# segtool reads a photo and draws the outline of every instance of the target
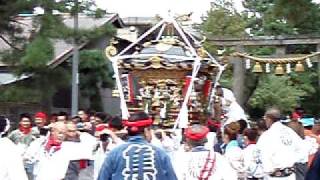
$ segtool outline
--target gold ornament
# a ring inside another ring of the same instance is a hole
[[[281,64],[278,64],[275,69],[275,75],[283,75],[284,74],[284,70]]]
[[[256,62],[253,68],[252,72],[257,73],[262,73],[263,71],[261,66],[259,62]]]
[[[206,58],[207,56],[206,52],[203,47],[197,49],[197,54],[202,58]]]
[[[295,69],[295,71],[298,72],[303,72],[304,70],[304,66],[300,61],[296,64]]]
[[[118,52],[116,47],[112,45],[111,45],[107,47],[106,46],[105,53],[107,57],[110,57],[115,56]]]
[[[151,65],[152,68],[158,69],[162,67],[161,61],[163,60],[159,57],[157,56],[153,56],[155,57],[152,57],[148,60],[150,60],[152,64]]]

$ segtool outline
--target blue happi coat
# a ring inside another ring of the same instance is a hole
[[[133,136],[129,138],[128,143],[121,145],[110,152],[106,158],[99,173],[98,180],[132,180],[137,179],[146,180],[144,179],[153,180],[176,180],[177,178],[173,169],[169,156],[162,150],[150,144],[141,136]]]

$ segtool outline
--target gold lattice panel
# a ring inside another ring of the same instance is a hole
[[[175,70],[157,69],[150,69],[146,70],[133,70],[132,73],[134,76],[139,78],[139,80],[142,80],[147,82],[151,80],[168,79],[175,79],[180,81],[185,79],[185,77],[188,71],[182,70]]]

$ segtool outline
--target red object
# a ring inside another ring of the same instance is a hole
[[[210,80],[206,80],[204,86],[203,87],[203,91],[204,97],[208,97],[210,93],[212,88],[211,89],[212,85],[212,81]]]
[[[293,120],[297,120],[301,118],[302,115],[301,114],[297,112],[293,112],[292,114],[292,118]]]
[[[140,120],[132,122],[128,121],[123,121],[123,123],[125,126],[132,127],[140,127],[152,125],[153,121],[152,119],[143,119],[145,120]]]
[[[252,144],[256,144],[256,141],[250,141],[249,140],[248,145]]]
[[[199,180],[208,180],[209,178],[213,173],[215,166],[215,156],[213,157],[211,157],[211,151],[209,151],[208,156],[205,163],[203,168],[202,169],[200,173]]]
[[[85,169],[86,168],[88,164],[87,160],[79,160],[79,168],[81,169]]]
[[[104,130],[105,129],[109,128],[104,124],[100,124],[96,126],[95,130],[99,132]]]
[[[190,85],[191,80],[191,76],[186,76],[185,79],[185,81],[182,93],[184,97],[186,95],[188,88]]]
[[[134,90],[132,76],[131,74],[128,74],[128,83],[129,97],[129,102],[133,102],[134,100]]]
[[[213,126],[219,129],[221,128],[221,122],[218,121],[208,120],[208,126]]]
[[[20,124],[19,129],[24,135],[30,134],[29,133],[31,132],[32,128],[33,127],[27,127],[29,128],[22,127]]]
[[[46,120],[47,119],[47,115],[43,112],[38,112],[35,114],[35,118],[40,118]]]
[[[46,145],[45,144],[45,149],[47,152],[51,151],[52,147],[54,150],[54,152],[60,150],[61,148],[61,142],[56,141],[52,136],[50,136],[48,141]]]
[[[203,127],[203,131],[201,132],[193,132],[191,127],[190,127],[186,129],[185,132],[185,136],[190,139],[193,140],[200,140],[204,138],[205,138],[209,131],[210,130],[206,127]]]

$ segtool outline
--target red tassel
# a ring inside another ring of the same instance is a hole
[[[79,160],[79,168],[81,169],[85,169],[87,166],[87,160]]]

